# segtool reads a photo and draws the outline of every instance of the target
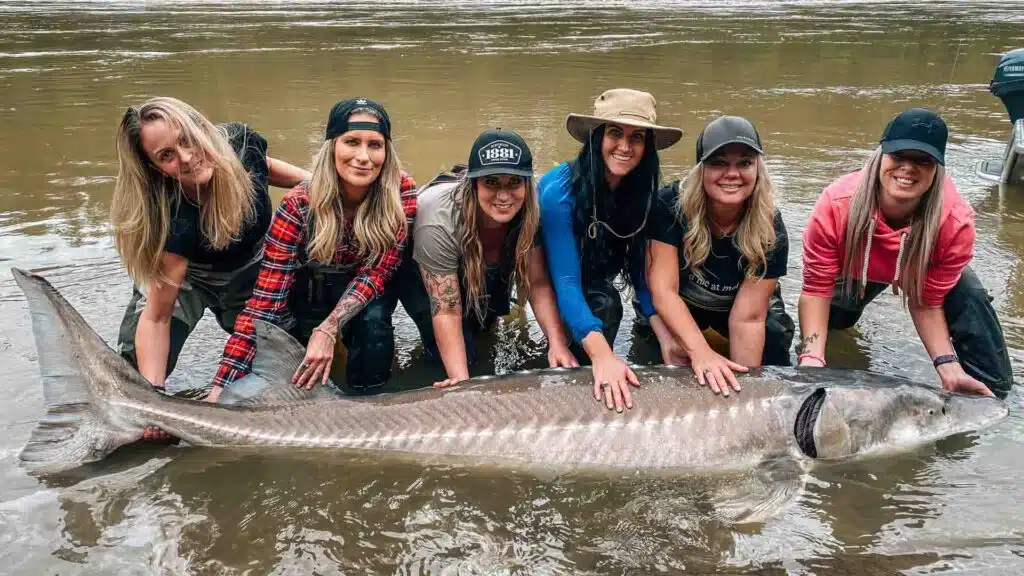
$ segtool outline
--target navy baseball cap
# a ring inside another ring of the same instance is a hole
[[[497,174],[513,174],[529,177],[533,177],[532,153],[523,138],[513,131],[498,128],[486,130],[473,143],[470,153],[468,165],[467,177],[472,178]]]
[[[759,136],[753,124],[747,119],[737,116],[721,116],[708,124],[698,137],[696,144],[697,162],[704,162],[712,155],[724,146],[735,143],[742,143],[751,148],[759,154],[764,154]]]
[[[381,133],[389,141],[391,137],[391,125],[389,117],[383,106],[375,101],[364,98],[355,98],[337,102],[330,111],[327,126],[325,132],[325,140],[330,140],[350,130],[373,130]],[[360,108],[366,108],[374,111],[379,118],[379,122],[349,122],[349,117],[353,111]]]
[[[936,112],[923,108],[910,108],[895,116],[887,125],[880,140],[881,148],[884,153],[889,154],[905,150],[914,150],[923,152],[931,156],[941,165],[945,165],[944,154],[948,137],[948,128],[944,121]]]

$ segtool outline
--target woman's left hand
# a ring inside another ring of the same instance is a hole
[[[314,329],[308,343],[305,356],[292,378],[293,386],[310,389],[318,382],[325,386],[329,378],[334,355],[336,340],[326,328],[320,327]]]
[[[578,367],[579,363],[566,345],[562,344],[554,344],[549,346],[548,357],[549,367],[553,368],[558,367]]]
[[[669,339],[667,343],[661,344],[662,363],[667,365],[686,366],[690,364],[690,359],[682,347],[678,342],[673,339]]]

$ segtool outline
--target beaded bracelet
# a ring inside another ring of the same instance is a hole
[[[336,343],[336,336],[333,335],[324,329],[319,327],[314,328],[312,332],[319,332],[330,338],[332,342]]]

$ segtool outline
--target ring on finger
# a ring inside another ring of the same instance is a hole
[[[600,386],[602,390],[608,390],[611,386],[611,384],[607,382],[605,382],[600,385]]]

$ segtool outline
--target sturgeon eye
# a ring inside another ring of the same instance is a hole
[[[929,409],[928,408],[927,413],[929,416],[933,416],[935,413],[934,409]]]

